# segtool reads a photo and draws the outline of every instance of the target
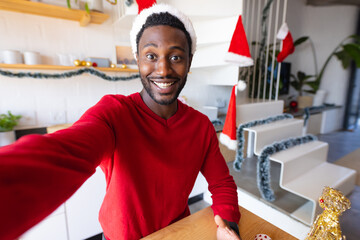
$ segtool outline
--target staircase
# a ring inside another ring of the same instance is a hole
[[[318,205],[318,199],[325,185],[339,190],[346,195],[350,193],[354,188],[356,175],[356,171],[327,162],[328,144],[320,141],[313,141],[304,144],[295,146],[286,150],[270,155],[270,160],[281,164],[280,187],[292,193],[308,200],[303,206],[291,213],[292,217],[308,225],[312,224],[315,218],[322,210]],[[290,138],[303,136],[303,119],[286,119],[267,124],[243,129],[248,132],[247,155],[249,157],[254,154],[258,157],[264,147],[273,143]],[[272,104],[267,101],[266,106],[259,103],[253,110],[256,114],[247,112],[247,121],[263,119],[282,112],[282,105],[279,109],[279,102]],[[249,106],[239,105],[238,108],[249,109]],[[272,114],[270,116],[268,109],[273,108]],[[259,111],[259,109],[267,109],[266,111]],[[256,115],[256,118],[250,118]]]

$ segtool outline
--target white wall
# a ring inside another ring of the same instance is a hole
[[[10,110],[14,113],[23,115],[19,126],[44,126],[68,122],[74,122],[89,107],[96,103],[103,95],[114,93],[129,94],[141,90],[141,85],[138,79],[126,82],[109,82],[86,74],[78,77],[63,79],[49,79],[11,78],[0,76],[0,113]],[[0,11],[0,50],[10,49],[22,51],[36,51],[40,53],[44,64],[58,64],[57,53],[73,54],[83,58],[89,56],[109,58],[113,60],[114,54],[113,28],[110,20],[101,25],[91,24],[86,27],[80,27],[78,22],[5,11]],[[47,72],[51,73],[55,71],[36,70],[31,72]],[[16,72],[20,70],[5,69]],[[129,75],[126,72],[123,76]]]
[[[71,123],[78,119],[85,110],[97,102],[103,95],[116,93],[125,95],[140,91],[142,87],[139,79],[125,82],[109,82],[93,76],[87,74],[77,77],[57,80],[49,79],[11,78],[0,76],[0,113],[10,110],[14,113],[23,115],[19,127],[32,127],[45,126],[62,123]],[[114,29],[111,18],[101,25],[91,24],[86,27],[80,27],[78,22],[5,11],[0,10],[0,51],[7,49],[23,51],[36,51],[40,53],[44,64],[58,64],[57,54],[75,55],[79,58],[92,57],[104,57],[115,61],[115,53],[114,46],[122,39],[128,39],[127,37],[114,35],[119,33],[127,34],[128,30],[124,29],[119,31]],[[214,106],[218,98],[227,101],[231,91],[230,87],[223,86],[215,87],[206,84],[206,76],[195,72],[188,76],[188,82],[181,95],[185,95],[191,106],[198,107],[204,105]],[[211,8],[210,15],[231,16],[241,12],[241,1],[229,0],[225,2],[214,1],[210,2]],[[185,7],[183,11],[193,14],[194,9],[201,9],[199,16],[201,20],[205,19],[208,1],[198,2],[197,8],[192,2],[191,7]],[[111,14],[113,9],[104,0],[105,12]],[[51,71],[37,70],[31,72],[55,72]],[[5,69],[16,72],[20,70]],[[106,73],[113,76],[115,73]],[[219,110],[226,112],[225,108]],[[221,8],[224,11],[216,11]],[[124,72],[123,76],[129,75]]]
[[[320,7],[306,6],[304,0],[290,0],[288,4],[287,22],[294,40],[302,36],[309,36],[313,41],[317,57],[318,71],[320,71],[327,58],[339,43],[347,36],[355,33],[356,28],[358,8],[354,6],[334,6]],[[322,79],[320,87],[328,92],[325,102],[329,103],[333,103],[344,106],[346,99],[346,91],[348,86],[349,74],[349,70],[344,70],[337,59],[333,58],[327,67]],[[290,55],[286,60],[292,63],[292,73],[296,73],[299,70],[303,71],[308,74],[315,74],[314,62],[310,44],[307,42],[301,45],[295,50],[294,54]]]

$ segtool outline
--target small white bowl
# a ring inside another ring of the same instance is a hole
[[[16,50],[5,50],[2,52],[3,58],[3,62],[6,64],[22,64],[23,62],[23,58],[21,52]]]
[[[27,51],[22,54],[24,54],[24,58],[25,64],[30,65],[36,65],[41,64],[41,57],[39,53],[37,52]]]

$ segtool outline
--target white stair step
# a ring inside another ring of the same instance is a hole
[[[263,119],[271,116],[278,115],[283,113],[284,101],[282,100],[279,100],[275,101],[267,101],[255,102],[243,103],[236,106],[236,127],[240,124],[260,119]]]
[[[327,152],[328,148],[328,143],[320,141],[315,140],[304,144],[298,145],[271,155],[270,158],[272,160],[281,163],[285,163],[293,160],[298,158],[302,156],[306,153],[313,151],[320,148],[327,148],[325,149]],[[324,161],[321,162],[326,162],[326,157]],[[328,155],[324,156],[327,157],[327,156]]]
[[[278,162],[282,165],[280,179],[281,184],[285,184],[302,175],[309,170],[325,162],[326,162],[328,151],[328,144],[324,142],[318,141],[313,141],[305,144],[298,145],[271,155],[270,156],[270,160]]]
[[[275,122],[244,129],[245,130],[254,133],[254,153],[259,156],[261,152],[264,147],[277,141],[281,141],[281,140],[293,137],[298,137],[302,135],[303,129],[303,120],[297,119],[286,119],[280,120]]]
[[[290,182],[283,184],[283,187],[288,190],[307,199],[317,201],[317,200],[321,194],[324,187],[327,186],[334,188],[341,191],[345,195],[349,194],[352,190],[355,183],[356,171],[348,168],[325,162],[309,170],[302,175]]]
[[[345,195],[349,194],[354,189],[356,174],[357,171],[326,162],[306,172],[301,176],[291,182],[284,184],[280,184],[282,188],[283,188],[310,201],[305,204],[292,213],[293,217],[311,226],[316,216],[321,213],[322,210],[318,203],[318,199],[321,195],[324,187],[327,186],[334,188],[340,191]]]
[[[312,201],[308,201],[303,205],[301,206],[293,212],[290,215],[294,218],[308,225],[311,225],[313,222],[315,217],[313,213],[314,207],[314,202]]]

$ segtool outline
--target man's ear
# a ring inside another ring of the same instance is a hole
[[[139,65],[139,59],[138,52],[136,52],[135,56],[138,67]]]

